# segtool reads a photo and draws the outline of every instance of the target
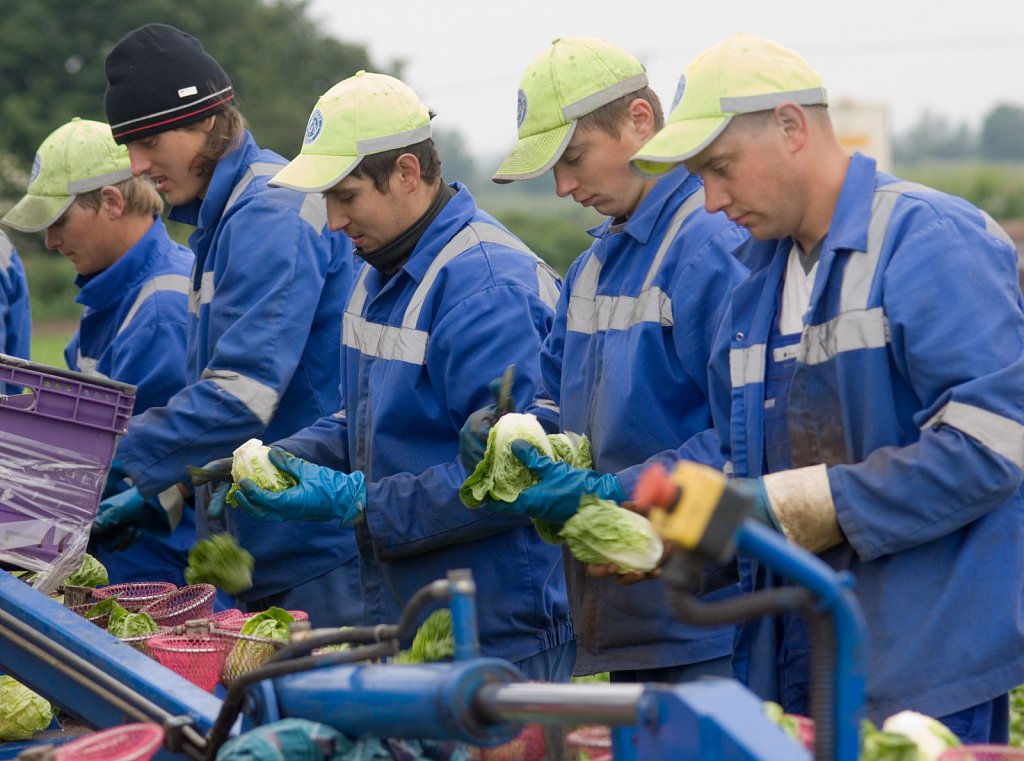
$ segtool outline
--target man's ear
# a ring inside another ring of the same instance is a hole
[[[806,111],[796,103],[787,102],[776,106],[774,110],[775,122],[783,134],[785,141],[793,153],[800,150],[806,145],[808,138],[808,119]]]
[[[642,98],[634,98],[630,103],[628,107],[628,117],[637,136],[645,142],[654,136],[656,132],[654,115],[652,106],[648,101]]]
[[[421,169],[419,161],[417,157],[410,153],[403,153],[396,159],[395,164],[394,176],[399,186],[409,192],[417,188],[421,180]]]
[[[117,219],[123,216],[126,204],[122,193],[115,186],[104,186],[100,191],[101,208],[102,212],[108,215],[110,219]]]

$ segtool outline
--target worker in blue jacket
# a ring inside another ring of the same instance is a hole
[[[116,451],[118,463],[136,484],[139,499],[101,504],[94,532],[103,535],[131,527],[166,531],[169,512],[160,509],[188,490],[185,466],[227,456],[249,438],[279,439],[340,408],[338,349],[341,311],[352,282],[351,243],[327,230],[323,200],[267,185],[267,181],[287,162],[278,155],[258,147],[232,102],[235,93],[225,72],[193,36],[167,25],[150,24],[131,31],[108,53],[105,107],[115,141],[126,145],[134,174],[147,176],[173,207],[169,218],[196,227],[188,241],[197,259],[191,281],[186,387],[164,404],[133,418]],[[314,626],[340,625],[361,620],[361,598],[354,537],[348,532],[327,537],[315,526],[266,527],[232,511],[223,518],[228,528],[255,558],[254,587],[238,595],[238,602],[249,611],[273,605],[308,611]],[[221,527],[204,525],[200,509],[200,534]]]
[[[1024,300],[1017,282],[1016,253],[1007,236],[988,215],[963,200],[879,172],[871,158],[845,154],[832,128],[821,78],[794,50],[753,35],[736,35],[706,50],[685,69],[685,90],[664,131],[639,152],[633,164],[642,172],[660,172],[680,161],[704,178],[708,210],[728,213],[757,239],[740,251],[753,270],[750,280],[737,288],[715,344],[712,397],[716,424],[734,473],[758,493],[758,514],[792,541],[852,575],[867,624],[867,711],[874,721],[908,708],[939,718],[965,742],[1007,742],[1007,691],[1024,681],[1024,629],[1019,622],[1024,578],[1024,490]],[[737,670],[757,690],[791,710],[806,713],[807,647],[803,626],[793,621],[766,621],[744,626],[738,641]],[[749,588],[776,585],[780,581],[748,561],[744,580]]]
[[[560,552],[540,539],[526,518],[465,510],[457,494],[468,473],[459,460],[459,430],[466,416],[489,396],[489,381],[511,363],[516,363],[514,396],[525,405],[539,382],[539,353],[558,293],[558,277],[512,234],[477,206],[465,185],[444,183],[431,133],[431,114],[409,87],[391,76],[360,72],[324,93],[310,116],[301,154],[273,178],[272,184],[325,195],[331,228],[347,233],[364,263],[345,312],[342,347],[342,381],[346,410],[277,443],[270,460],[297,479],[298,485],[276,494],[243,479],[236,499],[249,514],[268,521],[330,521],[329,525],[306,523],[328,537],[354,524],[361,552],[367,623],[393,622],[416,590],[458,568],[470,568],[476,583],[481,650],[517,664],[528,677],[568,681],[575,656]]]
[[[746,237],[722,215],[705,213],[701,181],[681,168],[660,180],[640,178],[630,171],[629,158],[663,126],[659,97],[649,88],[644,67],[634,56],[606,39],[577,37],[558,39],[531,63],[520,84],[519,141],[493,177],[498,182],[535,179],[552,170],[557,194],[598,210],[609,218],[590,231],[595,243],[571,265],[542,354],[543,389],[526,411],[534,413],[549,432],[564,430],[588,435],[596,474],[539,458],[531,446],[523,450],[540,481],[511,504],[495,502],[492,507],[561,524],[576,511],[581,493],[594,491],[603,497],[623,501],[646,461],[675,459],[678,447],[712,426],[707,387],[707,367],[714,331],[731,289],[744,278],[745,268],[730,254]],[[612,681],[683,681],[703,675],[731,675],[732,627],[703,628],[684,624],[673,617],[660,580],[631,588],[588,574],[585,566],[566,552],[565,559],[578,646],[577,674],[610,671]],[[478,461],[494,418],[492,406],[472,415],[464,430],[462,455],[470,464]],[[689,456],[721,466],[717,442],[712,434],[702,451],[688,450]],[[736,593],[734,580],[712,596]]]
[[[26,359],[30,358],[31,330],[31,318],[29,292],[25,271],[17,251],[10,239],[4,232],[0,231],[0,349],[6,354]],[[7,384],[0,384],[0,392],[10,394],[20,393],[21,389]]]
[[[153,185],[141,177],[133,177],[127,150],[113,141],[108,124],[75,118],[48,135],[37,151],[32,178],[25,196],[5,216],[3,222],[25,232],[45,232],[45,245],[67,257],[77,272],[78,301],[84,308],[78,329],[64,352],[68,368],[88,375],[136,385],[133,415],[163,404],[186,385],[185,356],[188,315],[188,282],[193,263],[192,252],[171,240],[160,217],[165,204]],[[180,522],[170,536],[142,535],[126,551],[114,551],[119,544],[93,546],[93,551],[106,567],[111,583],[160,580],[183,585],[188,551],[196,539],[192,511],[183,511]]]

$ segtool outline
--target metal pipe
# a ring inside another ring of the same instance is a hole
[[[480,687],[474,699],[474,708],[492,722],[508,721],[550,724],[589,724],[632,725],[637,723],[637,703],[644,689],[643,684],[568,684],[518,683],[514,684],[485,684]]]

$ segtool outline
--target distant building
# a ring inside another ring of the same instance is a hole
[[[888,109],[884,103],[849,99],[843,99],[829,103],[828,110],[839,141],[850,154],[856,151],[875,158],[879,169],[888,172],[892,172],[892,153]]]

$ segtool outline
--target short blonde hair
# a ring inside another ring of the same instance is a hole
[[[132,177],[117,183],[111,183],[108,187],[114,187],[121,193],[125,202],[125,213],[130,215],[145,216],[158,216],[162,214],[164,209],[164,201],[152,183],[141,177]],[[102,187],[95,190],[76,196],[75,203],[86,209],[97,210],[102,206]]]

